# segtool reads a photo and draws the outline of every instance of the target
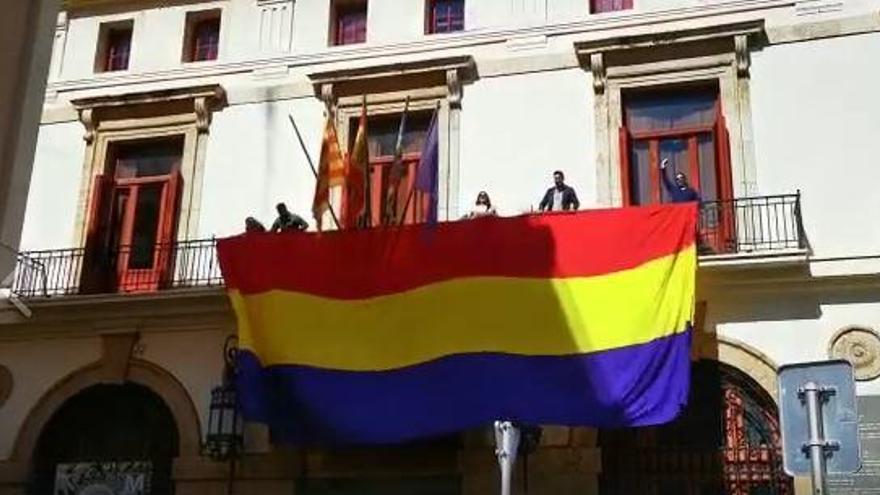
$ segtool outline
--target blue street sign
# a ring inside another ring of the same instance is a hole
[[[852,366],[848,361],[837,360],[787,365],[780,368],[778,377],[784,470],[791,475],[807,475],[813,473],[811,452],[824,452],[824,470],[828,473],[852,473],[860,469],[861,461],[855,388]],[[810,416],[812,411],[817,423],[813,429]]]

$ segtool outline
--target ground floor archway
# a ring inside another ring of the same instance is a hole
[[[174,493],[174,487],[171,476],[172,463],[179,450],[179,436],[174,417],[162,398],[145,386],[133,383],[118,384],[100,384],[89,386],[68,399],[54,413],[41,432],[35,449],[28,492],[36,494],[125,493]]]
[[[792,479],[783,473],[778,418],[775,402],[757,383],[740,371],[715,361],[705,360],[693,363],[689,406],[679,419],[667,425],[655,427],[601,431],[598,440],[602,451],[602,473],[600,477],[600,494],[605,495],[630,494],[655,495],[678,494],[691,495],[793,495]]]

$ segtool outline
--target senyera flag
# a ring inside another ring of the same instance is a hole
[[[250,420],[268,423],[274,440],[305,444],[391,443],[463,430],[501,419],[537,424],[631,427],[664,423],[675,418],[686,404],[689,381],[690,324],[694,310],[696,205],[669,205],[649,207],[483,219],[438,225],[432,236],[421,235],[421,227],[381,228],[320,234],[247,234],[218,242],[221,265],[237,320],[240,346],[237,381],[242,413]]]

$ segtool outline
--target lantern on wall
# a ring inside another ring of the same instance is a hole
[[[233,459],[241,453],[243,448],[243,423],[239,412],[235,382],[235,362],[237,350],[237,338],[233,336],[228,336],[224,345],[224,367],[222,384],[212,389],[209,413],[208,429],[204,445],[204,454],[216,460],[226,460]]]

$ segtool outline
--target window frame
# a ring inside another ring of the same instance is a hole
[[[102,23],[99,29],[99,35],[94,64],[94,72],[99,73],[122,72],[130,69],[134,36],[134,19],[126,19],[124,20]],[[118,35],[123,33],[127,35],[127,47],[124,66],[115,66],[112,62],[114,56],[113,52],[116,48],[116,44],[113,39]]]
[[[461,32],[466,29],[466,0],[426,0],[425,27],[425,34],[446,34],[450,33]],[[457,29],[437,30],[437,24],[435,16],[438,2],[451,2],[453,1],[460,3],[461,7],[461,27]]]
[[[588,5],[590,15],[591,14],[604,14],[632,10],[634,7],[635,0],[618,0],[622,3],[622,7],[607,9],[602,9],[598,7],[599,3],[604,0],[589,0]]]
[[[106,290],[106,284],[122,292],[151,292],[161,288],[172,268],[173,260],[171,247],[175,241],[183,210],[181,202],[183,185],[181,171],[185,150],[185,135],[173,134],[157,138],[145,139],[129,139],[117,141],[106,147],[103,170],[93,178],[92,195],[87,214],[84,275],[83,282],[85,290]],[[179,154],[167,173],[138,177],[116,177],[120,147],[144,144],[152,141],[180,142]],[[148,267],[130,267],[139,194],[143,189],[159,186],[160,195],[152,253],[152,264]],[[117,210],[117,196],[124,191],[128,198],[122,212]]]
[[[366,43],[368,34],[368,20],[369,4],[368,0],[332,0],[331,5],[329,44],[331,46],[344,46],[361,44]],[[345,30],[341,28],[340,24],[345,17],[354,15],[363,16],[363,32],[358,34],[354,40],[346,40],[344,37]]]
[[[734,199],[729,138],[720,95],[718,89],[712,89],[715,100],[715,121],[711,124],[689,126],[653,131],[632,131],[628,128],[626,120],[626,102],[622,100],[621,107],[623,115],[619,129],[620,175],[621,196],[624,206],[633,206],[631,175],[631,148],[635,140],[650,140],[650,157],[649,171],[651,178],[651,196],[653,204],[662,202],[662,180],[659,169],[659,151],[656,141],[663,138],[688,136],[689,146],[689,166],[688,177],[697,191],[702,191],[698,161],[693,158],[697,152],[695,144],[699,134],[712,134],[714,143],[716,182],[713,186],[717,188],[717,200],[722,202]],[[642,89],[639,93],[656,94],[661,95],[665,93],[672,98],[677,94],[685,94],[689,88],[676,88],[659,87]],[[708,88],[695,87],[692,91],[706,93]]]
[[[387,179],[391,171],[390,169],[394,162],[394,154],[372,155],[369,151],[369,131],[376,121],[382,119],[388,119],[397,126],[403,110],[399,111],[387,111],[368,114],[367,123],[371,217],[372,225],[378,226],[383,224],[383,219],[385,199],[383,195]],[[411,204],[403,220],[403,224],[424,223],[427,212],[424,195],[418,191],[414,191],[415,178],[421,158],[422,147],[417,151],[405,152],[401,154],[401,161],[406,168],[406,172],[402,184],[406,184],[402,190],[413,191]],[[360,116],[356,115],[347,116],[348,128],[348,149],[352,148],[357,132]],[[408,125],[412,125],[414,114],[418,114],[418,118],[423,118],[427,125],[425,132],[430,126],[431,112],[429,108],[409,110],[407,119]],[[403,198],[398,197],[398,203],[409,195],[408,191]]]
[[[222,16],[222,8],[204,10],[187,12],[186,17],[181,59],[182,63],[189,63],[212,62],[219,59],[221,50],[223,25]],[[198,58],[198,47],[199,26],[207,23],[216,23],[216,46],[214,50],[214,58]]]

